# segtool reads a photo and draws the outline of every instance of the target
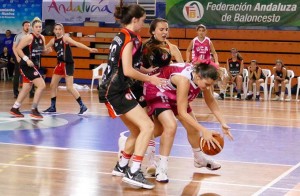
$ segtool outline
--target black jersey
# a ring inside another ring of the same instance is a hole
[[[31,34],[33,37],[33,39],[30,45],[28,45],[22,49],[24,54],[29,57],[29,58],[33,63],[36,66],[40,67],[40,58],[42,51],[43,53],[44,47],[44,42],[41,36],[37,37],[32,33]]]
[[[74,63],[74,62],[70,45],[69,44],[64,42],[63,40],[63,36],[62,38],[56,38],[55,36],[54,47],[55,52],[56,50],[58,63],[62,62],[69,63]]]
[[[229,69],[229,70],[232,76],[235,76],[239,74],[241,65],[241,60],[237,59],[238,60],[234,61],[233,60],[232,58],[228,59]]]
[[[161,68],[162,67],[167,66],[170,64],[172,56],[171,55],[170,51],[169,47],[170,48],[168,44],[165,45],[161,42],[152,37],[145,43],[144,42],[143,51],[143,60],[142,58],[143,66],[146,68],[153,67],[157,67]]]
[[[254,80],[265,79],[265,76],[262,70],[261,73],[260,78],[256,78],[254,74],[253,73],[252,79]],[[254,72],[257,74],[260,68],[258,67],[257,66]]]
[[[106,101],[102,99],[105,99],[111,95],[120,93],[129,88],[132,83],[133,83],[132,79],[124,75],[122,61],[122,53],[126,45],[131,42],[133,43],[132,59],[132,63],[134,68],[139,68],[140,66],[142,50],[142,46],[141,37],[134,32],[129,30],[130,29],[123,28],[114,38],[110,46],[110,50],[108,58],[108,66],[104,73],[101,85],[100,86],[99,97],[100,95],[100,101]]]

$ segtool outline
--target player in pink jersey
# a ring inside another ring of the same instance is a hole
[[[194,61],[201,60],[209,59],[211,58],[210,55],[212,54],[216,64],[219,65],[218,56],[215,50],[214,46],[209,37],[206,36],[207,32],[206,26],[202,24],[199,24],[196,29],[198,36],[193,39],[190,43],[186,51],[186,62],[196,62]],[[192,61],[190,59],[190,57],[192,57]],[[192,51],[192,56],[191,54]]]
[[[203,91],[205,101],[215,116],[219,121],[221,123],[223,132],[232,140],[233,138],[225,121],[220,111],[216,101],[212,96],[210,91],[210,87],[218,77],[217,66],[216,64],[212,63],[209,60],[204,63],[199,63],[194,66],[191,64],[179,63],[168,66],[162,68],[160,74],[157,76],[168,79],[167,86],[156,86],[146,82],[144,85],[145,98],[149,109],[148,114],[154,116],[155,127],[162,126],[158,120],[164,112],[169,110],[173,111],[174,116],[169,121],[175,120],[175,115],[179,120],[187,131],[188,139],[193,149],[194,155],[194,166],[199,168],[204,167],[211,170],[216,170],[221,168],[221,165],[205,157],[200,149],[199,142],[200,132],[205,140],[212,147],[220,146],[211,135],[218,134],[216,131],[209,131],[198,123],[189,104],[198,94],[200,90]],[[167,164],[164,164],[162,168],[161,164],[157,169],[158,170],[157,174],[164,172],[166,177],[164,182],[168,182],[167,174]],[[154,133],[156,137],[160,136],[162,132],[158,133],[155,131],[162,130],[154,128]],[[173,142],[175,135],[168,135],[168,140]]]

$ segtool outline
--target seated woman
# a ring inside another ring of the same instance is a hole
[[[229,75],[225,77],[222,82],[222,86],[225,87],[225,88],[220,89],[220,98],[223,99],[226,92],[226,88],[227,83],[232,84],[232,83],[236,83],[237,95],[237,99],[240,100],[241,100],[241,93],[243,81],[243,74],[244,64],[243,59],[240,54],[236,48],[232,48],[231,51],[231,59],[230,57],[227,61],[226,69],[228,74]]]
[[[287,70],[284,66],[283,61],[278,59],[275,63],[276,63],[274,68],[273,66],[274,82],[275,96],[276,94],[275,98],[271,99],[274,101],[279,101],[277,100],[284,101],[285,89],[286,84],[288,83]],[[279,93],[279,84],[281,84],[281,93]]]
[[[14,62],[11,56],[8,52],[8,49],[5,45],[3,48],[3,51],[0,55],[0,68],[6,67],[7,68],[8,68],[9,77],[13,76],[12,75],[12,71],[14,68]]]
[[[248,87],[248,91],[247,95],[246,100],[251,100],[253,96],[253,83],[257,84],[256,85],[256,90],[257,88],[256,95],[256,100],[259,101],[260,99],[260,84],[264,82],[266,77],[264,75],[262,71],[262,68],[258,66],[258,64],[256,60],[252,60],[250,65],[248,68],[249,78]]]

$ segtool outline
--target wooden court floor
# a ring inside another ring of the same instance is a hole
[[[154,178],[149,179],[157,186],[152,190],[139,189],[122,183],[121,178],[111,176],[111,172],[116,163],[118,148],[117,144],[120,133],[128,134],[120,119],[110,119],[107,115],[105,107],[98,102],[97,91],[80,90],[82,98],[89,109],[88,115],[82,117],[78,116],[79,108],[73,97],[64,90],[58,90],[57,115],[45,115],[42,121],[32,120],[28,115],[32,100],[26,99],[20,110],[25,113],[25,118],[21,119],[12,118],[8,112],[14,102],[11,82],[1,82],[0,107],[0,196],[75,196],[124,195],[148,195],[169,196],[178,195],[195,196],[203,195],[222,196],[275,195],[300,196],[300,102],[248,101],[239,101],[232,99],[218,101],[235,139],[232,143],[225,139],[225,146],[222,152],[218,155],[211,157],[222,164],[222,168],[217,171],[210,171],[203,168],[194,168],[193,163],[192,152],[187,140],[185,131],[179,123],[169,163],[169,169],[168,173],[170,182],[166,184],[155,182]],[[220,131],[220,127],[210,113],[202,99],[197,99],[191,104],[194,112],[203,116],[198,121],[210,129]],[[47,87],[39,106],[40,111],[46,109],[50,103],[49,83]],[[159,146],[159,139],[157,139],[157,150]],[[148,164],[145,160],[143,168]]]

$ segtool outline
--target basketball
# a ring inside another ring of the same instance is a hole
[[[203,146],[203,144],[202,144],[204,141],[202,137],[200,137],[200,147],[203,152],[204,153],[208,155],[215,155],[221,152],[221,148],[220,150],[218,146],[216,146],[215,150],[211,145],[209,150],[207,143]],[[224,138],[219,134],[215,134],[217,135],[213,135],[213,136],[219,143],[223,150],[224,144]]]

